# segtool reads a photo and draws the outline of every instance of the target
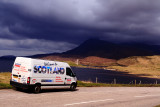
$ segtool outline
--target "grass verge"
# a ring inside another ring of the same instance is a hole
[[[0,83],[9,84],[10,83],[11,73],[9,72],[1,72],[0,75]]]
[[[0,89],[9,89],[13,87],[9,84],[5,83],[0,83]]]
[[[1,73],[0,74],[0,89],[8,89],[12,88],[12,87],[9,82],[10,82],[10,78],[11,74],[10,72],[3,72]]]

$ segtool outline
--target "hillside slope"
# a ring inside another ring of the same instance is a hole
[[[76,48],[63,53],[64,57],[65,55],[72,56],[82,56],[80,57],[94,56],[106,58],[115,59],[119,59],[128,57],[133,56],[147,56],[159,54],[160,51],[159,50],[160,48],[157,46],[152,46],[144,44],[116,44],[101,40],[93,39],[89,39]]]
[[[117,63],[117,65],[115,66],[110,66],[106,68],[110,68],[118,70],[116,71],[121,71],[128,72],[130,74],[136,74],[138,76],[147,77],[156,78],[160,78],[160,56],[132,56],[134,57],[130,57],[118,60]]]

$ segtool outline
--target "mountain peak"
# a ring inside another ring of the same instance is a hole
[[[132,56],[147,56],[155,54],[155,52],[152,47],[152,49],[147,45],[139,46],[135,45],[134,47],[134,45],[116,44],[106,41],[98,39],[92,38],[94,39],[89,39],[85,41],[77,47],[73,49],[63,53],[64,55],[68,55],[72,56],[72,55],[84,57],[91,56],[96,56],[101,57],[114,59],[118,59],[127,57]],[[156,48],[153,48],[157,50],[157,46]]]

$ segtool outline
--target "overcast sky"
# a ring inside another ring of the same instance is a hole
[[[152,44],[160,44],[160,0],[0,0],[0,56],[5,55],[27,55],[47,53],[62,52],[69,50],[77,46],[84,41],[90,38],[98,38],[109,41],[114,42],[135,42],[135,41]]]

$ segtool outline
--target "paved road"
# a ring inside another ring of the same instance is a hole
[[[10,89],[6,89],[0,90],[0,107],[51,107],[100,107],[152,107],[156,105],[160,104],[160,88],[156,87],[89,87],[91,88],[83,87],[78,87],[77,91],[72,92],[68,90],[44,90],[42,93],[38,94],[29,93],[25,91],[17,91]]]

